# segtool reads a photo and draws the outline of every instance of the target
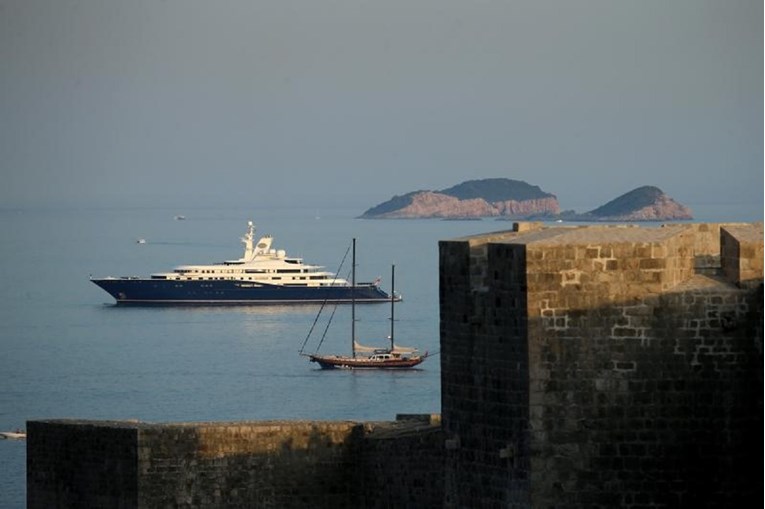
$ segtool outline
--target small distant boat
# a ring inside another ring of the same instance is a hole
[[[186,218],[186,216],[182,215],[176,215],[174,219],[177,220],[185,220]]]
[[[12,431],[8,431],[0,432],[0,438],[4,439],[17,440],[21,440],[26,438],[26,433],[19,429]]]
[[[145,244],[147,243],[146,239],[142,238],[140,238],[136,240],[137,245],[138,244]]]
[[[322,369],[406,369],[415,367],[425,361],[429,353],[419,354],[417,348],[397,346],[394,341],[394,306],[397,299],[393,288],[395,277],[395,266],[393,266],[391,280],[391,314],[390,318],[391,326],[389,339],[390,343],[388,347],[379,348],[362,345],[356,341],[355,326],[355,301],[352,301],[351,312],[351,355],[332,355],[304,354],[301,349],[300,354],[309,357],[310,361],[318,363]],[[353,250],[354,254],[353,266],[355,267],[355,238],[354,240]],[[352,275],[356,271],[352,269]]]

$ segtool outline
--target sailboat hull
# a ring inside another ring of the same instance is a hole
[[[326,356],[316,355],[308,355],[311,361],[318,363],[322,369],[408,369],[416,366],[420,364],[427,358],[427,354],[422,356],[386,358],[382,359],[373,357]]]

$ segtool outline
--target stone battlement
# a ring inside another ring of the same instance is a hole
[[[381,493],[389,507],[407,507],[419,500],[427,506],[437,506],[439,502],[429,497],[441,493],[441,471],[431,466],[440,462],[438,446],[442,441],[438,416],[404,416],[393,422],[311,421],[256,421],[189,423],[160,423],[71,420],[32,421],[28,423],[28,506],[45,508],[66,507],[114,507],[137,508],[172,507],[215,507],[238,508],[264,507],[363,507],[366,493]]]
[[[763,397],[763,224],[677,224],[660,227],[608,226],[547,227],[540,223],[516,223],[514,229],[439,242],[442,415],[400,416],[395,422],[375,423],[303,421],[157,424],[78,421],[33,421],[28,423],[28,507],[542,507],[743,507],[762,496],[759,470],[749,467],[762,461]]]
[[[443,431],[456,447],[446,453],[445,505],[457,507],[490,504],[513,507],[737,507],[759,491],[759,481],[746,465],[761,461],[762,399],[762,285],[763,229],[761,225],[715,225],[681,224],[656,228],[612,226],[544,227],[538,224],[517,224],[513,230],[440,242],[440,292]]]

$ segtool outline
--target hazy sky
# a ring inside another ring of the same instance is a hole
[[[225,204],[255,205],[344,203],[364,209],[411,190],[445,188],[471,178],[504,177],[524,180],[558,196],[562,208],[593,208],[642,184],[656,185],[681,202],[738,202],[763,206],[763,0],[112,0],[0,0],[0,206],[58,203]]]

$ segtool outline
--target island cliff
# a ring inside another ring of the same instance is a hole
[[[494,217],[519,218],[536,217],[555,217],[561,212],[556,196],[542,191],[538,186],[531,186],[525,182],[501,178],[468,181],[444,190],[438,191],[421,190],[394,197],[388,201],[371,208],[362,214],[361,218],[391,219],[412,218],[471,218]]]
[[[475,219],[490,217],[506,219],[564,219],[570,221],[655,221],[692,219],[692,213],[687,207],[675,201],[655,186],[641,186],[589,212],[579,213],[572,211],[561,212],[557,197],[525,182],[501,178],[492,179],[471,180],[441,191],[420,190],[397,196],[364,212],[360,217],[366,219],[412,219],[416,218]]]

